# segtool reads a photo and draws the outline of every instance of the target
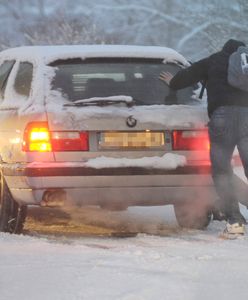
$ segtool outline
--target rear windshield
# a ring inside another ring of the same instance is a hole
[[[162,71],[168,71],[175,75],[180,68],[177,64],[164,64],[162,60],[154,59],[105,59],[90,59],[84,60],[76,59],[55,61],[51,66],[55,67],[56,73],[55,77],[52,83],[52,89],[61,91],[64,96],[68,100],[72,102],[79,100],[95,97],[105,97],[121,95],[130,96],[134,99],[136,105],[173,104],[198,104],[199,101],[192,99],[193,91],[194,87],[190,87],[176,92],[172,90],[164,83],[158,79],[159,75]]]

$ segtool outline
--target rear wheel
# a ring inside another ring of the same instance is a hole
[[[5,232],[14,233],[18,234],[22,232],[24,223],[25,221],[27,211],[27,207],[19,205],[13,198],[4,179],[2,175],[1,174],[0,183],[0,232]]]
[[[189,202],[177,204],[174,205],[175,215],[178,223],[181,227],[195,229],[202,229],[206,228],[209,224],[211,220],[212,213],[210,207],[201,203],[198,201],[191,201],[193,202]]]

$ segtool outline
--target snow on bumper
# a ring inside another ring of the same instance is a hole
[[[66,201],[82,205],[96,205],[110,203],[124,203],[128,206],[135,205],[157,205],[168,204],[189,199],[203,198],[212,199],[216,197],[212,184],[212,180],[210,174],[210,167],[208,164],[202,165],[187,165],[169,169],[161,168],[157,168],[155,163],[153,168],[149,168],[138,166],[107,167],[95,168],[88,166],[84,163],[55,163],[32,163],[20,165],[16,168],[12,166],[7,166],[3,167],[4,175],[11,192],[16,201],[26,204],[40,204],[45,194],[49,191],[54,191],[63,190],[66,195]]]

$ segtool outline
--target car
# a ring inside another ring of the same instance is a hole
[[[1,181],[0,216],[0,231],[14,233],[22,233],[28,206],[57,207],[97,205],[105,209],[116,210],[123,210],[131,206],[151,206],[173,204],[179,225],[184,227],[203,228],[207,226],[211,217],[211,208],[216,196],[211,177],[209,157],[209,145],[207,129],[208,120],[205,101],[197,99],[197,85],[175,92],[159,79],[160,71],[169,71],[174,74],[179,70],[189,65],[186,59],[174,50],[164,47],[109,45],[73,45],[71,46],[25,46],[5,50],[0,53],[0,163]]]

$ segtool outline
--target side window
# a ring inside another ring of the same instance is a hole
[[[0,99],[3,99],[5,89],[8,77],[10,73],[15,62],[16,61],[4,61],[0,67]]]
[[[28,97],[30,93],[31,83],[32,83],[33,71],[33,66],[31,63],[27,62],[21,62],[18,69],[14,84],[14,88],[17,93],[21,95],[26,96]]]

